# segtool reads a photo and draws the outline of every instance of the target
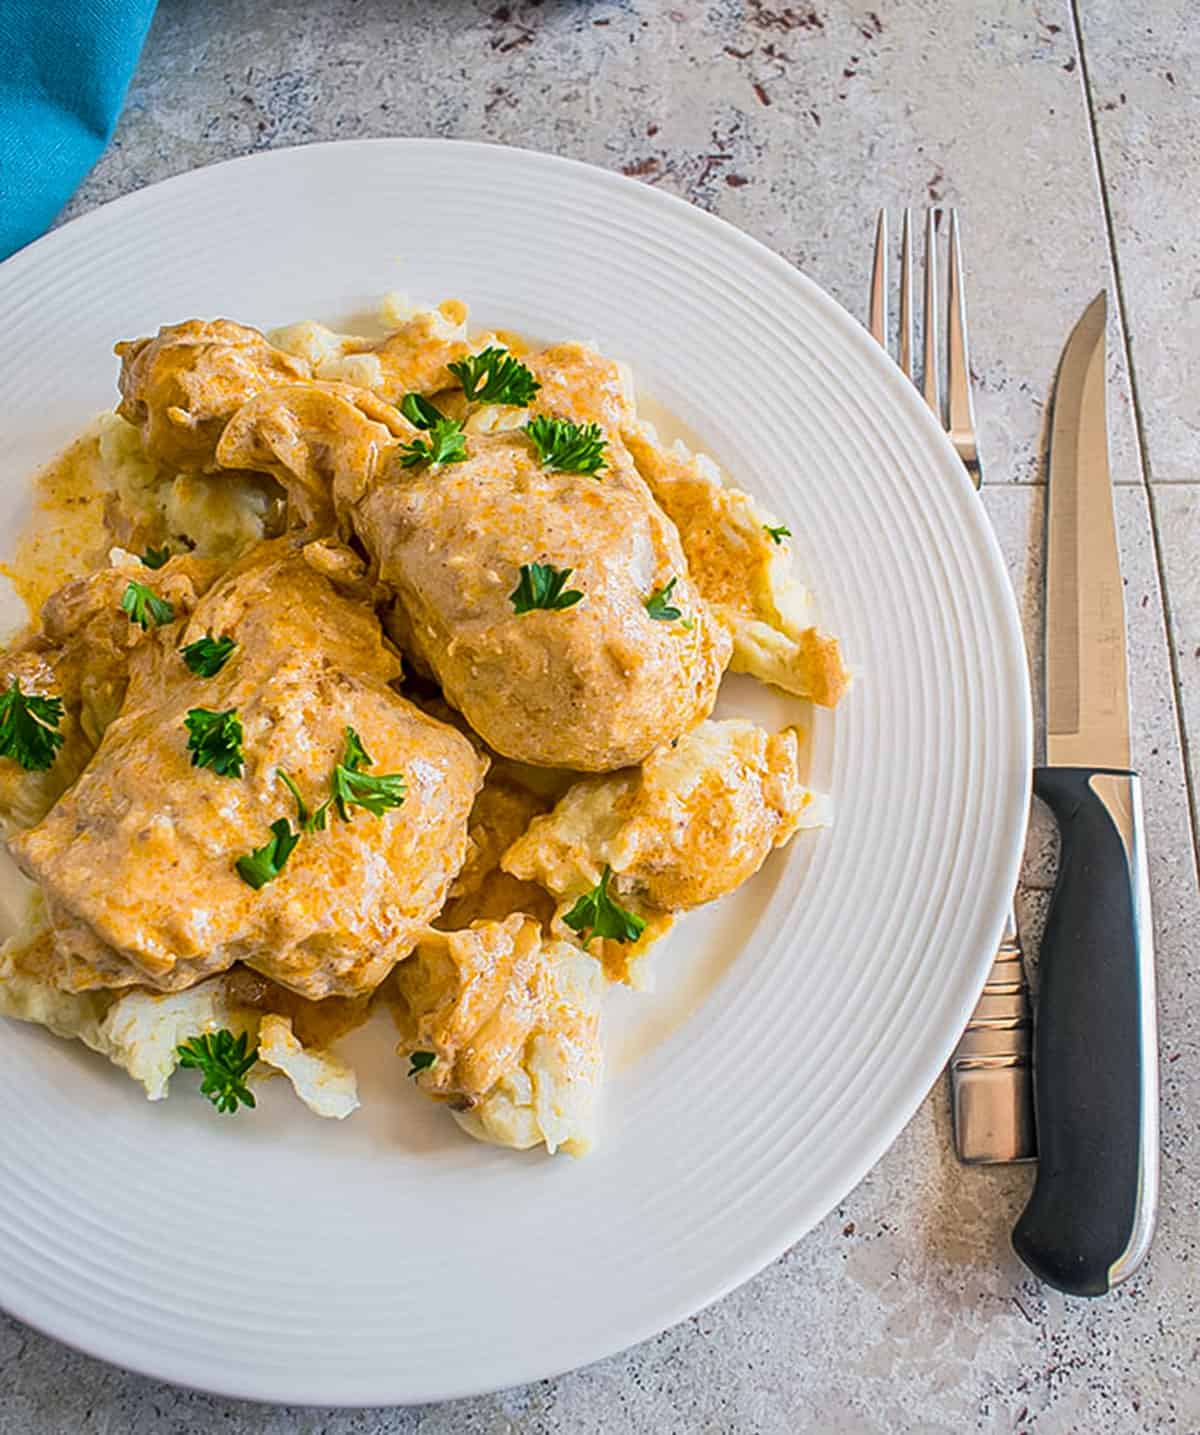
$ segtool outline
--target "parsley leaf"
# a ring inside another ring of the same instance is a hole
[[[792,538],[791,530],[785,525],[774,526],[768,525],[764,525],[765,530],[776,545],[781,544],[784,538]]]
[[[519,407],[527,405],[541,388],[541,384],[527,367],[503,348],[492,346],[479,353],[451,363],[447,367],[460,382],[467,400],[484,404],[501,404]]]
[[[360,771],[364,767],[371,767],[373,763],[354,730],[348,726],[345,731],[346,749],[342,762],[335,766],[332,777],[333,800],[342,819],[351,821],[350,807],[357,806],[378,817],[390,809],[397,808],[403,804],[406,794],[406,785],[402,774],[373,775]]]
[[[367,753],[357,733],[353,728],[347,727],[344,734],[346,743],[346,750],[342,765],[352,772],[356,772],[365,767],[373,766],[373,761]]]
[[[215,676],[222,669],[237,645],[235,640],[227,635],[215,640],[210,633],[179,650],[184,662],[191,671],[198,676],[207,678]]]
[[[400,406],[401,413],[413,426],[423,431],[430,430],[446,417],[431,402],[418,393],[409,393],[404,398]]]
[[[534,564],[521,564],[519,581],[516,588],[509,596],[517,615],[538,609],[557,610],[566,609],[581,601],[584,595],[581,591],[572,589],[564,590],[564,585],[574,570],[569,568],[557,571],[552,565]]]
[[[612,875],[610,867],[606,864],[599,882],[590,892],[583,894],[563,917],[565,924],[581,935],[586,932],[584,947],[595,937],[608,938],[624,943],[636,942],[646,927],[645,919],[622,907],[608,895],[608,884]]]
[[[172,604],[161,598],[148,587],[136,581],[130,581],[121,599],[121,608],[131,620],[147,631],[152,624],[159,625],[171,622],[175,616]]]
[[[325,831],[327,824],[327,813],[333,798],[328,799],[317,808],[314,812],[310,812],[294,781],[286,771],[281,768],[277,770],[277,775],[291,793],[297,805],[297,822],[304,833],[310,834],[316,831]]]
[[[242,1104],[253,1109],[256,1105],[256,1099],[245,1083],[245,1077],[257,1059],[257,1049],[247,1052],[248,1040],[245,1031],[236,1040],[231,1031],[225,1028],[192,1038],[177,1047],[178,1063],[181,1068],[199,1070],[202,1074],[201,1091],[221,1113],[234,1113]]]
[[[254,889],[258,890],[280,873],[300,839],[300,833],[293,833],[287,818],[281,818],[271,824],[272,838],[261,847],[237,859],[235,865],[238,875]]]
[[[568,420],[539,415],[525,425],[524,432],[537,449],[542,466],[551,470],[592,475],[605,466],[604,451],[607,441],[599,424],[578,425]]]
[[[143,565],[153,570],[161,569],[168,561],[172,555],[169,547],[165,546],[159,549],[149,546],[141,556],[140,560]]]
[[[419,1073],[433,1067],[437,1059],[436,1053],[428,1051],[415,1051],[410,1053],[410,1068],[408,1074],[410,1078],[416,1077]]]
[[[200,708],[190,709],[185,718],[185,725],[189,733],[187,749],[192,755],[192,765],[199,767],[209,766],[219,775],[241,777],[243,768],[243,730],[235,708],[219,712]]]
[[[64,741],[64,735],[56,730],[65,712],[60,697],[22,693],[17,677],[13,677],[7,691],[0,695],[0,756],[14,758],[25,771],[45,771],[52,766],[59,748]]]
[[[401,774],[373,775],[351,771],[340,765],[335,768],[333,777],[334,799],[343,820],[351,820],[350,806],[359,806],[376,816],[381,816],[388,810],[397,808],[403,804],[406,794],[405,780]]]
[[[651,593],[650,597],[645,600],[645,607],[650,618],[655,620],[672,621],[682,617],[682,610],[670,603],[672,592],[678,580],[673,576],[665,586]]]
[[[450,418],[440,418],[429,427],[429,441],[418,439],[401,448],[401,466],[407,468],[426,462],[433,466],[461,462],[467,458],[466,439],[460,422]]]

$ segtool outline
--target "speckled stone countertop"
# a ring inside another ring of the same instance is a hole
[[[1191,748],[1200,750],[1200,313],[1193,235],[1200,188],[1195,132],[1200,64],[1198,0],[795,0],[162,0],[114,142],[70,207],[67,217],[170,174],[260,148],[358,136],[431,134],[508,142],[585,159],[670,190],[742,227],[796,263],[855,313],[862,313],[876,207],[952,202],[963,214],[987,504],[1009,562],[1037,663],[1043,492],[1038,450],[1050,377],[1069,326],[1102,284],[1116,297],[1110,335],[1111,443],[1129,622],[1136,761],[1146,781],[1162,1026],[1163,1169],[1160,1232],[1147,1265],[1111,1298],[1084,1303],[1037,1286],[1011,1252],[1007,1236],[1032,1180],[1028,1169],[964,1170],[952,1155],[946,1087],[939,1083],[885,1159],[828,1219],[755,1280],[686,1323],[622,1355],[550,1382],[446,1406],[353,1412],[271,1409],[184,1392],[98,1364],[0,1316],[0,1435],[302,1435],[590,1432],[960,1435],[964,1432],[1200,1432],[1200,926]],[[1053,876],[1053,842],[1045,822],[1034,821],[1019,906],[1033,946]]]

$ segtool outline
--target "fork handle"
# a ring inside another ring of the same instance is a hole
[[[980,997],[952,1057],[950,1071],[954,1143],[960,1160],[968,1164],[992,1164],[1032,1160],[1036,1154],[1032,1081],[1032,1021],[1031,1004],[1015,912],[1010,910],[1002,938]]]

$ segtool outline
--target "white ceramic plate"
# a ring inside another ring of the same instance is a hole
[[[372,1405],[449,1397],[547,1376],[618,1350],[688,1316],[768,1263],[834,1206],[885,1151],[939,1073],[980,989],[1018,869],[1030,765],[1030,707],[1018,619],[994,539],[948,444],[917,396],[856,323],[789,265],[734,229],[659,192],[595,169],[533,153],[437,141],[378,141],[279,151],[188,174],[120,200],[53,234],[0,267],[1,521],[10,535],[28,501],[25,477],[114,398],[113,342],[192,315],[224,315],[262,325],[369,309],[385,290],[468,300],[478,321],[548,337],[583,337],[632,362],[639,382],[695,431],[732,476],[793,527],[801,565],[860,676],[839,712],[813,719],[812,780],[835,795],[834,829],[797,840],[737,896],[682,923],[663,962],[658,994],[614,1002],[613,1067],[600,1146],[581,1162],[478,1147],[407,1087],[384,1032],[360,1036],[363,1109],[344,1125],[312,1119],[285,1090],[267,1089],[257,1112],[218,1118],[183,1073],[168,1104],[154,1106],[100,1058],[12,1022],[0,1030],[0,1304],[53,1335],[124,1366],[217,1392],[281,1401]],[[765,693],[752,710],[778,722],[797,708]],[[751,685],[740,680],[726,702],[744,711]]]

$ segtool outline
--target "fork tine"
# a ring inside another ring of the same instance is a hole
[[[878,216],[874,257],[869,302],[869,331],[879,344],[886,349],[887,339],[887,291],[888,287],[887,260],[887,210],[881,209]]]
[[[902,231],[900,305],[900,366],[905,375],[911,380],[913,376],[913,353],[911,223],[911,210],[906,207],[903,212]]]
[[[926,215],[924,308],[923,335],[924,346],[923,363],[923,391],[926,402],[939,422],[942,422],[937,337],[938,329],[936,219],[935,210],[931,208]]]
[[[958,219],[956,209],[950,211],[948,315],[948,432],[976,487],[980,484],[981,475],[975,436],[976,432],[971,387]]]

